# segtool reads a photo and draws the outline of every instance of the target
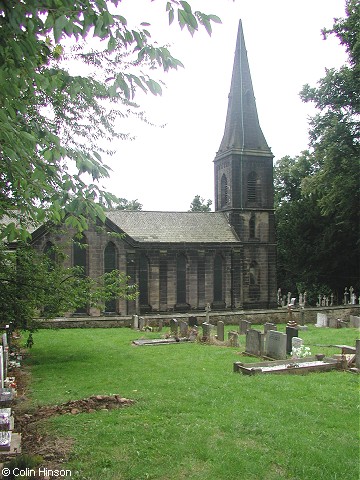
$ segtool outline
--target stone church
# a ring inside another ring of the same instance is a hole
[[[116,300],[105,305],[104,312],[83,310],[83,314],[98,315],[103,314],[130,315],[135,313],[180,312],[204,311],[206,305],[210,304],[212,310],[228,310],[268,308],[276,306],[276,247],[273,196],[273,156],[260,127],[241,22],[239,25],[224,134],[214,160],[215,212],[119,211],[107,211],[105,225],[107,232],[123,234],[122,238],[98,231],[95,227],[84,232],[83,241],[86,247],[82,249],[75,243],[68,242],[64,235],[47,232],[41,227],[33,233],[33,243],[39,250],[46,250],[49,246],[62,244],[68,254],[69,264],[82,266],[87,275],[96,277],[115,269],[125,272],[139,288],[139,295],[136,301]]]

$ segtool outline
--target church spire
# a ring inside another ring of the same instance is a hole
[[[231,151],[235,153],[249,153],[253,151],[257,153],[264,152],[269,153],[270,150],[260,127],[251,77],[245,44],[241,20],[240,19],[238,30],[234,63],[228,105],[227,116],[223,138],[218,152],[216,157],[220,157],[227,152]]]

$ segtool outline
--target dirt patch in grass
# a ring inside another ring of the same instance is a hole
[[[42,466],[52,470],[61,469],[61,464],[67,460],[72,449],[73,445],[73,439],[64,437],[58,437],[46,433],[44,425],[42,421],[54,416],[65,415],[63,414],[74,415],[82,413],[92,413],[99,410],[109,410],[126,407],[134,404],[134,400],[125,398],[117,394],[111,395],[95,395],[88,398],[77,400],[71,400],[60,405],[42,406],[34,409],[29,407],[27,395],[30,378],[30,372],[25,368],[16,371],[15,374],[17,386],[17,398],[12,407],[15,420],[15,430],[21,433],[21,442],[22,454],[37,456],[41,456],[43,460]]]

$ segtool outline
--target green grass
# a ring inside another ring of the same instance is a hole
[[[246,376],[232,372],[233,361],[257,361],[239,354],[244,348],[244,336],[240,348],[228,348],[210,345],[186,344],[134,347],[131,340],[142,337],[158,337],[155,333],[140,334],[125,328],[119,329],[40,330],[35,334],[29,362],[32,373],[30,401],[34,404],[55,404],[92,395],[117,393],[136,400],[136,405],[124,409],[58,417],[46,421],[46,429],[75,440],[74,449],[66,467],[73,471],[72,479],[131,480],[153,479],[162,480],[178,479],[205,480],[275,480],[280,479],[303,480],[345,480],[359,478],[359,415],[358,376],[344,372],[315,373],[304,376],[279,375]],[[311,327],[308,332],[302,332],[301,336],[314,353],[338,353],[337,349],[312,345],[348,344],[353,346],[358,335],[357,329],[334,330]]]

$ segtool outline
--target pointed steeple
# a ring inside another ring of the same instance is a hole
[[[218,152],[216,157],[222,156],[226,152],[233,151],[250,153],[250,151],[270,153],[270,150],[260,127],[251,77],[245,44],[241,20],[240,19],[238,30],[234,63],[228,105],[227,116],[223,138]]]

